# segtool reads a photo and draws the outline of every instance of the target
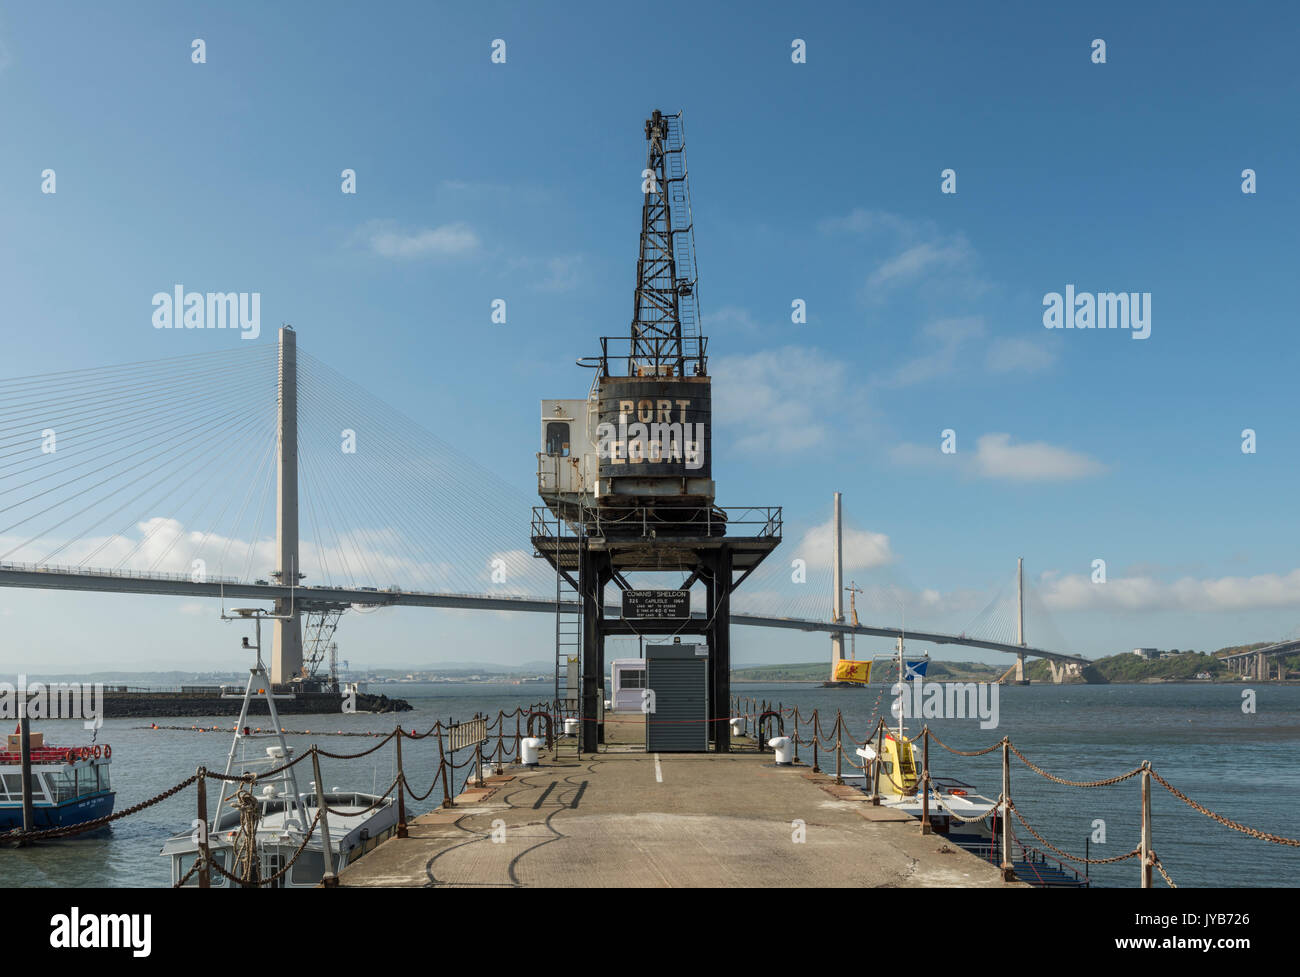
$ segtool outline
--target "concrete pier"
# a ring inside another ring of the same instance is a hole
[[[751,738],[736,738],[730,754],[648,754],[643,751],[643,717],[607,716],[605,751],[580,758],[544,753],[537,769],[515,767],[456,798],[456,808],[436,810],[411,821],[408,838],[392,838],[341,872],[340,885],[358,887],[502,886],[507,887],[882,887],[1003,887],[997,868],[934,835],[922,836],[914,818],[870,804],[860,793],[834,785],[834,776],[812,774],[808,766],[776,767],[771,753],[758,753]]]

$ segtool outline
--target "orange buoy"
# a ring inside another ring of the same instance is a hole
[[[102,748],[100,744],[96,744],[93,749],[92,754],[95,759],[99,759],[102,755]]]
[[[103,748],[103,755],[105,759],[110,759],[112,754],[111,751],[111,745],[105,744]]]

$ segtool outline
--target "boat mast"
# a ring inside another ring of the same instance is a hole
[[[227,617],[223,610],[222,618],[228,620],[253,618],[255,623],[255,666],[250,671],[235,732],[228,755],[225,772],[212,818],[210,831],[215,833],[219,823],[222,805],[227,795],[227,784],[232,782],[229,778],[245,771],[235,771],[235,755],[244,736],[255,686],[266,701],[272,730],[282,752],[281,758],[253,759],[251,763],[267,763],[271,768],[288,763],[291,758],[274,701],[275,697],[269,675],[261,658],[260,622],[263,617],[271,617],[261,609],[235,608],[236,618]],[[290,788],[292,797],[286,800],[286,828],[289,824],[290,803],[302,831],[306,832],[308,824],[296,776],[296,768],[290,767],[285,773],[261,783],[272,783],[277,779],[283,780]],[[249,647],[245,636],[243,648]]]
[[[900,599],[900,613],[901,617],[900,630],[900,635],[898,639],[898,669],[899,681],[904,690],[902,695],[906,695],[904,651],[905,617],[905,606]],[[898,739],[900,752],[901,751],[905,728],[904,723],[905,710],[904,703],[900,698],[899,723]]]
[[[833,538],[833,605],[832,622],[836,624],[844,623],[842,596],[843,592],[843,582],[841,493],[834,492]],[[831,636],[832,656],[830,682],[837,681],[837,667],[843,656],[843,632],[833,631]]]
[[[856,587],[855,581],[851,581],[849,587],[844,589],[850,593],[850,614],[852,625],[855,629],[859,627],[860,623],[856,610],[856,605],[855,601],[856,593],[865,592],[861,589]],[[856,661],[856,632],[851,632],[850,637],[850,655],[852,659]]]

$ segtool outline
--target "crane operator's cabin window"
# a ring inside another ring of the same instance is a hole
[[[569,456],[569,424],[565,422],[548,422],[546,432],[546,451],[548,455],[565,457]]]

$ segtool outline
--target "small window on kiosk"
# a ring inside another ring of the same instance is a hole
[[[568,457],[570,451],[569,435],[570,431],[569,424],[565,422],[552,421],[547,423],[546,434],[546,454],[554,456]]]

